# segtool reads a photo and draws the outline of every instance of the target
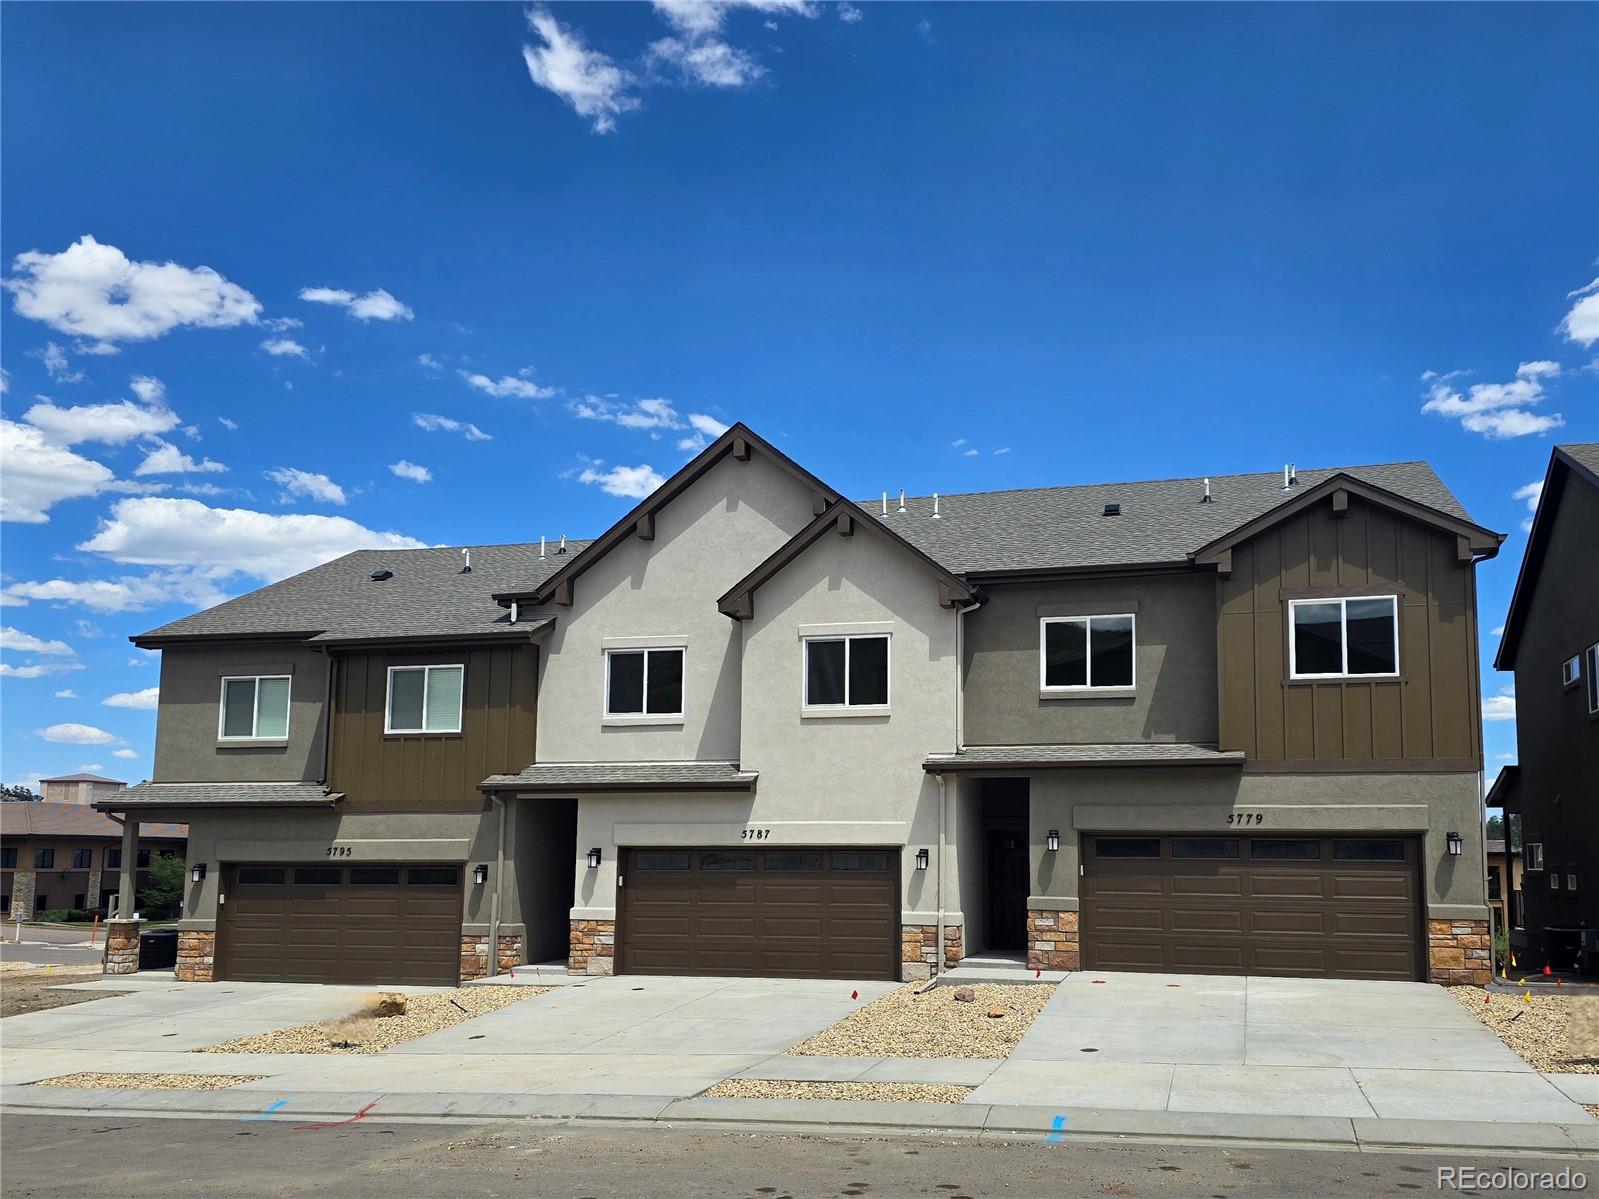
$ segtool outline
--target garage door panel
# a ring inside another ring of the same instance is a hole
[[[1125,904],[1106,904],[1100,910],[1100,917],[1097,927],[1103,930],[1119,932],[1135,932],[1164,931],[1166,909],[1158,907],[1136,907]]]
[[[1186,872],[1172,875],[1167,893],[1176,898],[1188,896],[1203,896],[1243,898],[1244,892],[1243,879],[1235,873],[1204,875],[1190,873]]]
[[[1172,908],[1171,931],[1178,933],[1206,933],[1223,932],[1241,934],[1244,930],[1245,913],[1239,909],[1186,907]]]
[[[1414,877],[1398,876],[1390,872],[1369,872],[1342,873],[1332,876],[1330,889],[1332,898],[1343,899],[1362,899],[1411,900],[1415,895]]]
[[[1163,959],[1160,968],[1181,971],[1223,973],[1239,972],[1244,968],[1246,957],[1243,945],[1235,941],[1221,942],[1202,938],[1172,942],[1168,956]]]
[[[1248,930],[1253,933],[1267,935],[1293,935],[1321,937],[1331,931],[1329,925],[1329,914],[1322,910],[1309,908],[1252,910],[1248,914]]]
[[[1322,900],[1327,898],[1327,880],[1322,876],[1305,871],[1289,871],[1274,867],[1272,872],[1255,874],[1249,881],[1249,894],[1256,899],[1299,898]]]

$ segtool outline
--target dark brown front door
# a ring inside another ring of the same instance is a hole
[[[1372,835],[1366,837],[1084,834],[1080,933],[1084,969],[1416,980],[1424,977],[1418,845],[1413,838]]]
[[[624,849],[619,890],[617,969],[624,973],[878,979],[896,979],[899,967],[899,849],[783,848],[751,849]]]
[[[240,865],[228,867],[219,916],[216,979],[371,984],[393,983],[453,985],[458,982],[462,901],[460,867],[415,864],[305,865]]]
[[[988,835],[987,872],[988,907],[986,931],[988,947],[995,950],[1024,950],[1027,942],[1027,899],[1029,892],[1029,860],[1026,832],[990,831]]]

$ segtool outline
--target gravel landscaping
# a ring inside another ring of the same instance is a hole
[[[962,1102],[974,1088],[964,1086],[937,1084],[804,1081],[738,1078],[726,1080],[702,1093],[708,1097],[807,1099],[839,1099],[883,1101],[939,1102]]]
[[[224,1089],[241,1083],[254,1081],[263,1076],[175,1074],[102,1073],[86,1072],[40,1080],[31,1085],[49,1087],[139,1089],[178,1089],[211,1090]]]
[[[1478,987],[1458,986],[1449,988],[1450,993],[1526,1062],[1541,1072],[1599,1074],[1599,997],[1534,994],[1529,1003],[1522,994],[1489,993]]]
[[[788,1050],[791,1055],[815,1055],[1005,1059],[1054,992],[1054,986],[1039,984],[975,984],[969,987],[938,986],[918,996],[915,983],[885,995]],[[973,1001],[963,1002],[954,998],[958,993],[973,993]]]
[[[357,1054],[372,1054],[546,993],[554,988],[508,987],[474,987],[406,996],[403,1015],[375,1016],[368,1014],[380,997],[375,995],[346,1018],[300,1025],[243,1037],[192,1051],[199,1053]]]

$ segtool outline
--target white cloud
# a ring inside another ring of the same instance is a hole
[[[73,689],[63,689],[55,692],[54,697],[58,699],[74,699],[78,698],[78,694]]]
[[[0,520],[21,523],[46,523],[51,506],[64,500],[96,495],[115,485],[114,473],[105,466],[48,441],[38,428],[0,419],[0,455],[4,461],[4,487],[0,491]]]
[[[530,372],[525,368],[518,376],[503,376],[497,381],[484,374],[461,371],[461,377],[471,386],[492,396],[537,399],[547,398],[555,394],[554,388],[538,386],[525,376]]]
[[[130,381],[130,388],[138,398],[146,404],[155,405],[163,405],[166,393],[165,385],[160,379],[149,376],[133,376]]]
[[[997,449],[992,452],[994,456],[1000,456],[1008,454],[1011,452],[1011,447],[1006,446]]]
[[[979,451],[975,448],[969,448],[963,451],[962,456],[972,457],[979,456]]]
[[[675,68],[686,83],[718,87],[742,87],[765,74],[765,70],[750,53],[731,45],[721,37],[729,12],[741,8],[772,14],[817,16],[817,7],[808,0],[654,0],[654,9],[673,29],[676,35],[650,44],[648,59],[653,65],[665,64]],[[845,13],[846,6],[839,12],[844,21],[852,20]]]
[[[961,437],[954,440],[950,443],[953,448],[959,448],[965,446],[968,440],[966,437]]]
[[[59,255],[28,250],[13,261],[13,275],[3,285],[14,293],[14,310],[20,315],[42,322],[63,333],[106,342],[147,340],[184,326],[221,328],[256,322],[262,306],[250,293],[208,267],[188,268],[178,264],[132,261],[119,248],[99,243],[86,234]]]
[[[133,473],[139,477],[157,474],[200,473],[210,473],[225,472],[228,468],[224,465],[208,458],[198,462],[169,443],[155,438],[153,447]]]
[[[138,752],[130,748],[121,748],[113,751],[112,756],[124,760],[134,759],[139,756]]]
[[[145,497],[119,500],[94,536],[77,546],[81,550],[100,553],[119,563],[160,567],[184,567],[215,571],[220,567],[270,582],[288,576],[358,549],[394,549],[423,548],[425,543],[399,533],[374,531],[344,517],[305,514],[277,515],[242,509],[211,508],[195,499]]]
[[[687,419],[693,430],[692,434],[679,440],[677,445],[680,450],[696,452],[705,448],[709,441],[724,434],[730,426],[706,414],[690,413]]]
[[[0,649],[39,654],[72,656],[76,653],[71,646],[61,640],[45,640],[10,626],[0,626]]]
[[[1529,513],[1535,514],[1544,485],[1543,480],[1537,480],[1519,488],[1512,494],[1512,498],[1525,501]],[[1522,531],[1530,531],[1533,519],[1530,515],[1521,522]]]
[[[523,44],[522,52],[529,75],[536,85],[553,93],[571,106],[577,114],[590,120],[595,133],[612,132],[618,115],[639,108],[640,102],[633,92],[636,79],[606,54],[588,48],[574,31],[561,25],[545,10],[534,8],[526,14],[529,28],[543,45]]]
[[[276,357],[289,357],[308,358],[308,351],[303,345],[291,338],[282,337],[265,340],[261,344],[261,348],[270,355]]]
[[[237,430],[238,424],[231,419],[225,416],[218,416],[217,421],[229,430]]]
[[[1559,324],[1558,329],[1567,339],[1588,347],[1599,341],[1599,277],[1585,286],[1568,294],[1567,298],[1577,300]]]
[[[582,483],[597,485],[607,494],[632,498],[641,498],[650,494],[664,482],[664,478],[649,465],[629,466],[618,465],[606,470],[598,470],[599,462],[583,469],[577,477]]]
[[[159,695],[159,687],[150,687],[139,691],[113,694],[102,701],[103,706],[140,710],[157,710]]]
[[[1564,425],[1562,414],[1540,415],[1527,410],[1545,399],[1544,380],[1559,376],[1559,364],[1541,360],[1521,363],[1514,379],[1509,382],[1474,384],[1463,393],[1451,383],[1459,371],[1441,375],[1431,372],[1422,377],[1431,384],[1422,411],[1458,420],[1467,431],[1479,433],[1491,439],[1504,439],[1543,432]]]
[[[109,342],[103,341],[86,342],[78,339],[74,344],[74,349],[78,354],[88,356],[109,356],[119,354],[121,351],[119,347]]]
[[[442,364],[430,354],[424,353],[418,356],[418,364],[426,368],[436,370],[443,369]]]
[[[75,372],[70,369],[70,363],[66,354],[58,344],[51,341],[41,351],[31,352],[40,358],[48,376],[55,382],[71,384],[83,381],[85,375],[81,372]]]
[[[359,295],[346,290],[322,287],[308,287],[300,291],[299,298],[304,301],[342,307],[353,317],[364,322],[374,320],[414,320],[414,311],[384,289],[378,289]]]
[[[690,413],[685,417],[665,398],[648,398],[629,403],[622,403],[600,396],[588,395],[569,404],[570,411],[579,418],[613,423],[628,429],[650,432],[652,437],[658,437],[660,431],[692,429],[692,434],[679,439],[677,445],[680,450],[697,451],[703,449],[709,440],[725,433],[729,426],[706,413]]]
[[[1497,695],[1484,697],[1482,704],[1482,720],[1487,721],[1502,721],[1516,719],[1514,687],[1505,687]]]
[[[273,332],[280,333],[303,327],[303,321],[293,317],[279,317],[265,319],[261,322],[264,327]]]
[[[859,23],[865,14],[848,0],[841,0],[837,9],[837,14],[840,20],[849,24]]]
[[[104,765],[100,763],[89,763],[85,764],[80,764],[77,769],[81,772],[97,772],[105,769]]]
[[[52,444],[68,446],[84,442],[122,444],[139,437],[157,436],[170,431],[180,423],[179,416],[164,407],[147,407],[128,401],[61,408],[47,401],[32,406],[24,414],[23,419],[46,435]]]
[[[1496,636],[1501,636],[1504,632],[1505,625],[1500,625],[1495,627],[1491,631],[1491,635]]]
[[[39,678],[54,674],[85,669],[82,663],[72,662],[70,663],[32,663],[20,666],[16,666],[10,663],[0,663],[0,677],[8,677],[22,679]]]
[[[77,604],[99,612],[117,612],[141,610],[163,604],[180,603],[198,608],[213,606],[230,597],[217,586],[216,579],[231,572],[226,568],[208,567],[153,571],[141,576],[125,576],[116,579],[83,581],[60,579],[11,582],[0,589],[0,602],[8,606],[24,606],[34,601],[63,605]]]
[[[432,481],[432,472],[426,467],[403,459],[398,462],[389,465],[389,469],[395,476],[418,483],[427,483]]]
[[[281,467],[263,472],[264,477],[277,483],[285,489],[279,500],[286,502],[292,498],[299,496],[321,502],[343,505],[348,501],[343,488],[324,474],[310,472],[290,467]]]
[[[461,433],[467,441],[482,441],[493,440],[492,435],[485,433],[474,424],[457,420],[436,414],[413,413],[413,424],[426,431],[443,431]]]
[[[57,724],[36,730],[36,735],[47,741],[61,743],[88,745],[99,745],[114,744],[121,739],[113,734],[93,726],[70,722]]]

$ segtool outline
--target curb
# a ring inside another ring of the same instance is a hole
[[[1262,1116],[1100,1109],[1060,1111],[1046,1107],[970,1104],[566,1094],[385,1093],[301,1092],[275,1098],[271,1092],[47,1088],[7,1085],[0,1109],[6,1114],[174,1117],[230,1120],[464,1122],[529,1121],[561,1123],[755,1129],[824,1134],[910,1134],[1044,1139],[1049,1145],[1074,1140],[1134,1140],[1330,1149],[1352,1151],[1440,1150],[1592,1157],[1599,1149],[1599,1122],[1582,1125],[1523,1124],[1328,1117]]]

